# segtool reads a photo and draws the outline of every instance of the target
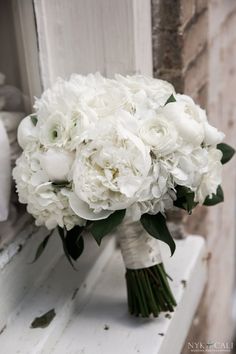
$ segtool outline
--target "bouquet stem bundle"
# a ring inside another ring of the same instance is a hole
[[[176,302],[174,298],[168,282],[167,275],[165,271],[163,263],[161,263],[149,268],[133,270],[135,269],[126,269],[126,279],[128,298],[128,306],[130,314],[138,316],[148,317],[152,314],[155,318],[162,312],[168,311],[173,312],[176,305]]]
[[[168,278],[172,279],[167,274],[163,265],[159,248],[159,241],[155,239],[144,231],[140,223],[134,223],[129,225],[125,224],[120,229],[120,240],[121,250],[126,268],[126,280],[128,300],[128,306],[130,314],[145,317],[152,315],[156,317],[162,312],[168,311],[172,312],[177,305],[168,282]]]

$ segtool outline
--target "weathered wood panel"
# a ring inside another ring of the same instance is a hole
[[[68,77],[71,73],[75,72],[83,74],[99,71],[106,76],[113,76],[114,73],[121,73],[125,74],[129,73],[140,72],[148,74],[152,74],[151,26],[150,1],[110,0],[73,0],[69,1],[61,0],[34,0],[38,36],[40,63],[43,85],[44,88],[48,87],[55,80],[57,76]]]

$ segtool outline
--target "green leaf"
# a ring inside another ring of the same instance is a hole
[[[235,149],[233,148],[229,145],[224,143],[221,143],[217,145],[217,149],[218,149],[222,152],[223,156],[222,155],[221,163],[224,164],[228,162],[233,156],[235,153]]]
[[[176,100],[173,94],[171,94],[171,95],[167,100],[164,106],[167,105],[167,104],[172,102],[176,102]]]
[[[102,238],[115,229],[122,221],[125,215],[126,210],[118,210],[105,219],[94,221],[90,229],[91,232],[93,236],[98,244],[99,245],[101,244]]]
[[[31,263],[31,264],[35,263],[37,259],[41,256],[44,250],[45,249],[50,238],[51,237],[54,230],[51,230],[53,231],[49,233],[39,245],[36,252],[34,259]]]
[[[66,238],[65,233],[67,234],[67,231],[64,229],[58,226],[58,232],[62,242],[64,252],[66,257],[71,265],[73,269],[75,269],[74,265],[71,259],[71,257],[68,251],[66,242]]]
[[[166,224],[166,220],[164,216],[160,213],[159,213],[155,215],[145,214],[142,215],[140,220],[145,230],[152,236],[161,241],[166,243],[169,247],[172,255],[174,254],[175,248],[176,248],[175,243],[170,233]]]
[[[84,241],[82,235],[81,235],[84,229],[84,227],[76,226],[72,229],[73,230],[67,231],[66,239],[65,240],[66,246],[68,253],[73,260],[77,260],[80,256],[82,253],[84,249]]]
[[[191,213],[193,208],[198,204],[194,200],[194,192],[192,191],[188,188],[184,186],[178,186],[180,185],[176,186],[177,198],[174,202],[174,204],[175,206],[185,210],[189,213]]]
[[[33,124],[35,127],[37,125],[38,119],[36,114],[31,114],[30,117]]]
[[[68,181],[57,181],[59,182],[54,181],[53,183],[52,181],[52,185],[54,188],[58,188],[59,189],[69,187],[71,183]]]
[[[55,311],[53,308],[46,313],[41,316],[35,318],[31,324],[30,328],[45,328],[49,325],[56,315]]]
[[[219,185],[217,189],[216,194],[213,194],[211,198],[208,196],[205,200],[203,204],[204,205],[208,206],[212,206],[222,202],[224,201],[224,194],[222,189],[220,185]]]

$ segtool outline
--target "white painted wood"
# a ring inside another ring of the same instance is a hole
[[[74,272],[65,264],[65,260],[59,258],[57,262],[48,263],[48,258],[37,267],[46,277],[31,286],[20,305],[10,317],[5,328],[0,335],[0,348],[3,353],[14,354],[42,353],[69,354],[94,354],[110,354],[157,353],[161,354],[180,353],[183,344],[206,281],[206,268],[204,240],[200,237],[194,236],[177,242],[177,248],[175,256],[165,261],[168,273],[175,279],[171,285],[178,303],[176,311],[167,319],[164,314],[157,319],[144,319],[130,317],[127,312],[126,293],[124,274],[124,269],[119,250],[114,250],[114,244],[112,239],[98,259],[96,253],[97,249],[90,246],[89,253],[85,253],[78,264],[79,272]],[[48,328],[41,329],[31,329],[30,325],[34,318],[46,312],[55,307],[56,316]],[[182,285],[182,280],[186,280],[186,287]],[[92,257],[98,260],[94,264]],[[78,292],[75,295],[75,290],[79,288]],[[107,324],[109,330],[104,329]],[[158,333],[164,333],[163,337]]]
[[[74,72],[85,74],[98,71],[107,76],[112,76],[116,73],[129,73],[140,72],[152,75],[151,19],[150,0],[69,0],[50,0],[34,0],[35,12],[38,33],[39,53],[43,88],[50,86],[58,76],[67,77]]]
[[[15,0],[11,0],[13,10],[14,20],[14,24],[16,36],[16,40],[18,56],[20,75],[21,87],[24,95],[25,103],[25,107],[27,112],[31,112],[34,100],[34,96],[39,96],[41,93],[41,84],[39,64],[38,56],[37,39],[37,35],[36,30],[33,4],[32,0],[27,0],[21,1]]]
[[[100,250],[92,239],[89,236],[86,240],[86,251],[81,258],[83,260],[77,265],[81,267],[80,273],[74,272],[63,254],[61,242],[56,231],[52,236],[43,255],[35,263],[31,264],[38,246],[48,232],[43,228],[38,228],[29,223],[19,235],[16,240],[1,252],[0,263],[0,331],[10,319],[12,315],[14,319],[14,313],[18,312],[17,308],[21,305],[22,301],[28,301],[29,294],[37,288],[43,286],[47,289],[48,284],[44,285],[44,280],[50,277],[50,273],[52,273],[55,266],[59,269],[63,267],[65,273],[64,280],[69,276],[68,281],[70,281],[72,287],[76,285],[71,281],[90,276],[91,282],[94,282],[93,277],[96,277],[100,269],[97,264],[97,260],[101,255],[105,255],[104,259],[101,263],[106,261],[113,251],[115,246],[114,239],[105,248],[106,242]],[[70,286],[67,290],[64,283],[65,289],[58,292],[58,297],[63,298],[66,292],[70,292]],[[92,266],[96,267],[92,275],[89,276]],[[58,270],[60,276],[62,276],[61,270]]]

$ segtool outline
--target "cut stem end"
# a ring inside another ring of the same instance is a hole
[[[148,268],[140,269],[126,269],[126,279],[128,298],[128,306],[130,314],[137,316],[146,317],[150,317],[152,314],[155,318],[162,312],[167,312],[165,311],[173,312],[176,305],[176,302],[173,295],[171,290],[167,279],[168,275],[165,271],[163,263],[161,263],[154,266]]]

